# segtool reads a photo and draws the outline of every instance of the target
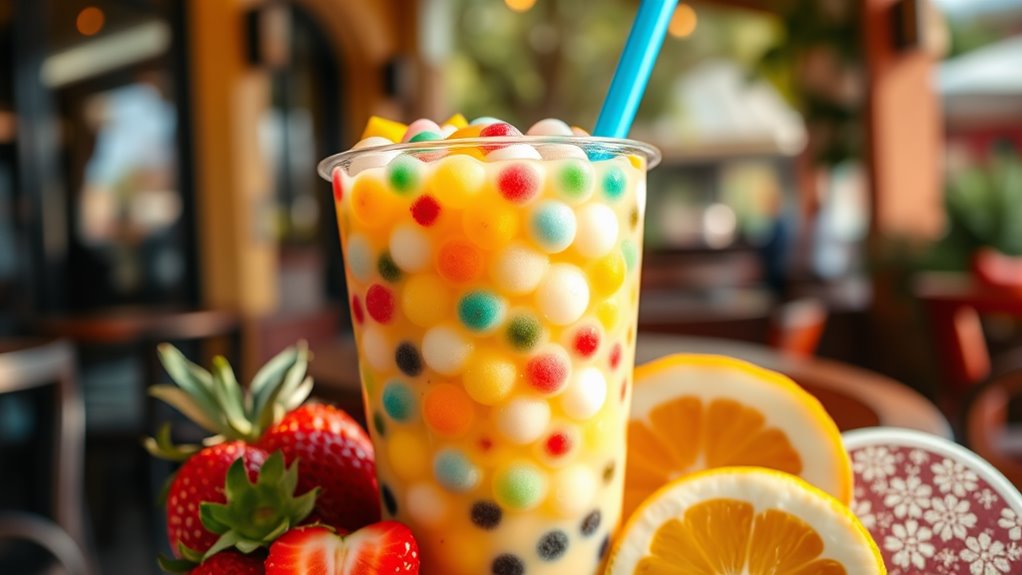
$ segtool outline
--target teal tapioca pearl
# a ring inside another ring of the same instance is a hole
[[[555,253],[562,251],[568,247],[575,238],[577,226],[576,218],[572,209],[564,203],[556,201],[546,201],[539,205],[532,214],[530,229],[533,239],[548,252]]]
[[[382,402],[384,409],[389,416],[396,421],[403,422],[407,422],[413,418],[417,410],[417,402],[413,392],[407,385],[399,381],[391,381],[385,387],[382,394]]]
[[[627,180],[625,175],[619,166],[612,166],[607,169],[603,176],[602,183],[603,191],[608,198],[615,200],[620,198],[624,192],[627,184]]]
[[[473,291],[462,297],[458,304],[458,318],[464,326],[473,331],[486,331],[493,328],[501,321],[504,305],[500,298],[488,292],[482,291]]]
[[[477,468],[459,451],[452,449],[445,449],[437,454],[434,460],[434,474],[438,482],[447,489],[454,492],[462,492],[470,490],[478,484],[480,474]]]

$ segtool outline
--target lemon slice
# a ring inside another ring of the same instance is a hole
[[[846,504],[851,501],[852,473],[849,458],[843,447],[839,429],[817,400],[785,376],[736,359],[709,355],[674,355],[636,367],[634,393],[628,429],[628,454],[626,464],[624,507],[624,519],[650,494],[673,479],[695,471],[726,466],[760,466],[797,475]]]
[[[885,574],[886,570],[878,548],[865,528],[844,504],[795,476],[773,470],[748,467],[732,467],[703,471],[675,480],[652,495],[633,515],[621,533],[608,559],[607,575],[866,575]]]

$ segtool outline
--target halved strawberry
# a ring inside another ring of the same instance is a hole
[[[417,544],[409,529],[399,522],[384,521],[363,528],[347,536],[338,536],[328,528],[316,526],[296,528],[283,535],[274,542],[265,563],[266,575],[415,575],[419,573],[419,561]]]

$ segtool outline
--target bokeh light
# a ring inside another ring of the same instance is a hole
[[[505,4],[512,10],[518,12],[525,12],[532,8],[537,0],[505,0]]]
[[[98,33],[103,27],[105,23],[105,15],[102,10],[94,6],[90,6],[81,10],[78,14],[76,20],[76,28],[78,32],[85,36],[92,36]]]
[[[697,26],[698,18],[694,9],[690,6],[686,4],[680,4],[676,9],[669,24],[668,33],[675,38],[683,38],[687,37],[693,33]]]

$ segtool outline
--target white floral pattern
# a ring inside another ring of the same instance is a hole
[[[887,536],[884,543],[885,549],[893,552],[892,561],[896,566],[907,568],[911,566],[922,570],[926,564],[926,559],[932,557],[935,552],[935,547],[930,541],[932,537],[932,532],[929,528],[921,527],[917,521],[911,519],[902,524],[894,524],[891,530],[892,534]]]
[[[881,443],[851,449],[856,484],[852,509],[880,545],[890,575],[1022,575],[1022,510],[1011,508],[1000,487],[989,482],[979,468],[938,451]]]
[[[1008,559],[1006,546],[1000,540],[993,540],[988,533],[984,532],[977,537],[970,537],[966,539],[966,548],[961,550],[960,555],[961,559],[969,564],[971,575],[997,575],[1010,572],[1011,566]]]
[[[976,515],[970,512],[970,502],[966,499],[959,499],[950,493],[942,497],[933,497],[931,504],[931,508],[925,513],[924,518],[932,527],[934,532],[939,536],[942,541],[948,541],[953,538],[958,539],[964,539],[971,528],[975,527],[977,519]]]

